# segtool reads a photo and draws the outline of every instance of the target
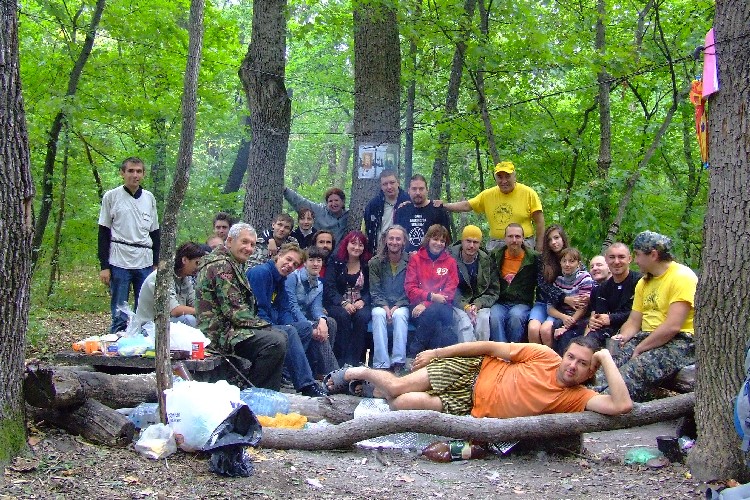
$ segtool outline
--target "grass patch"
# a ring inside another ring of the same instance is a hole
[[[8,411],[7,407],[2,410],[3,418],[0,418],[0,463],[5,463],[11,458],[17,455],[23,450],[26,445],[26,430],[23,415],[21,412]]]
[[[35,274],[32,283],[32,311],[40,308],[55,311],[103,312],[109,310],[109,296],[108,289],[99,281],[98,273],[90,267],[74,269],[63,273],[54,287],[51,295],[47,296],[49,276],[45,268],[39,268]]]

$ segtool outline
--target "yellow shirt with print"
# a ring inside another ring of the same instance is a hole
[[[643,314],[641,330],[649,333],[664,322],[670,305],[675,302],[687,302],[690,306],[690,311],[682,326],[680,331],[692,334],[694,330],[693,324],[694,312],[694,300],[697,284],[697,276],[690,268],[675,262],[671,262],[665,273],[660,276],[646,280],[642,277],[636,285],[633,305],[633,309]]]
[[[501,239],[505,237],[505,229],[509,223],[518,223],[523,227],[525,239],[534,235],[531,216],[535,211],[542,211],[542,205],[538,195],[533,189],[520,183],[516,183],[514,190],[508,194],[503,194],[497,186],[484,190],[468,202],[474,212],[484,213],[490,226],[490,238]]]

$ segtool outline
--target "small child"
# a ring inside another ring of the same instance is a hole
[[[594,284],[592,277],[587,271],[581,269],[582,256],[576,248],[569,247],[560,251],[560,260],[562,275],[556,278],[554,284],[564,292],[566,296],[581,295],[589,296]],[[553,341],[558,339],[567,331],[575,330],[579,326],[583,326],[582,320],[586,312],[586,308],[574,309],[564,304],[559,310],[552,304],[547,304],[548,315],[556,319],[552,321],[545,321],[542,325],[540,331],[542,342],[549,347],[553,347]],[[556,345],[558,352],[561,345]]]
[[[312,237],[315,232],[313,228],[315,218],[314,214],[310,208],[300,208],[298,212],[298,225],[291,234],[298,242],[301,248],[304,249],[313,245]]]

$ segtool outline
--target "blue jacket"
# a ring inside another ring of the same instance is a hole
[[[317,278],[317,286],[311,287],[307,270],[303,267],[295,271],[288,276],[285,283],[286,293],[289,300],[292,315],[295,322],[316,321],[325,316],[325,312],[323,308],[323,278]]]
[[[381,189],[378,194],[366,205],[364,212],[364,216],[365,231],[368,241],[368,249],[374,256],[377,245],[378,233],[380,229],[384,211],[385,195]],[[397,199],[395,203],[394,210],[402,203],[406,201],[410,201],[408,194],[399,187]]]
[[[286,278],[279,273],[273,260],[247,270],[247,277],[257,302],[258,312],[259,317],[275,325],[289,324],[294,322],[289,298],[286,291],[285,284]]]

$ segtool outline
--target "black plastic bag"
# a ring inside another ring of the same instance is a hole
[[[232,412],[213,432],[203,447],[203,451],[211,451],[211,456],[209,462],[209,471],[222,475],[236,477],[249,477],[253,471],[252,461],[245,449],[248,446],[256,446],[260,441],[262,434],[262,427],[248,406],[243,404]]]

